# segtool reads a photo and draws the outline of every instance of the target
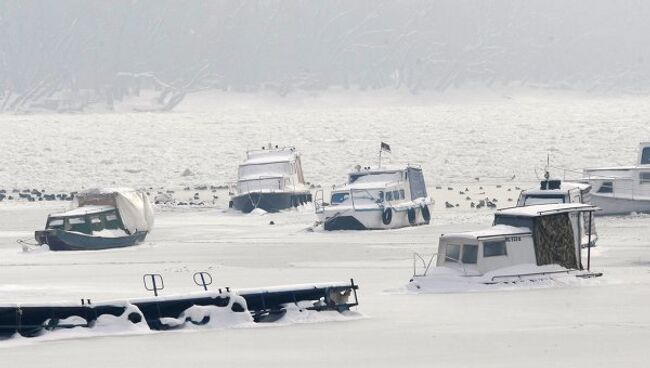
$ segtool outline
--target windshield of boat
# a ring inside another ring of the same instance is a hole
[[[358,189],[356,190],[352,190],[352,194],[355,204],[362,202],[366,202],[379,203],[383,202],[384,198],[384,191],[379,189]]]
[[[239,180],[237,188],[239,193],[244,193],[260,191],[275,191],[283,189],[284,178],[265,178],[263,179]]]
[[[565,195],[526,195],[524,201],[524,206],[535,205],[548,204],[552,204],[565,203]]]
[[[291,174],[291,163],[287,160],[282,162],[277,162],[257,164],[243,164],[239,166],[239,178],[242,179],[261,178],[266,177],[283,177]]]
[[[529,217],[523,217],[503,215],[495,214],[494,225],[506,225],[516,227],[524,227],[533,230],[533,218]]]
[[[357,203],[369,202],[374,203],[382,203],[384,200],[384,191],[377,189],[358,189],[356,190],[352,190],[352,194],[349,192],[338,192],[332,193],[331,198],[331,204],[336,205],[344,203],[350,201],[351,198]]]
[[[643,165],[650,165],[650,147],[645,147],[642,152],[641,163]]]
[[[340,204],[345,202],[349,200],[350,196],[350,192],[340,192],[336,193],[332,193],[331,200],[331,204],[334,205]]]

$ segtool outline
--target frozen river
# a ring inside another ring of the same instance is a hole
[[[146,243],[133,248],[87,253],[23,252],[15,242],[43,226],[47,214],[64,209],[65,203],[0,202],[0,301],[77,300],[82,297],[96,300],[143,296],[142,273],[161,273],[165,278],[165,294],[197,291],[191,280],[192,272],[209,270],[218,286],[246,287],[353,279],[359,283],[360,319],[267,327],[36,341],[15,340],[0,342],[0,356],[8,367],[150,366],[238,366],[517,367],[646,367],[650,357],[647,344],[650,339],[650,217],[645,215],[597,218],[600,241],[592,256],[593,268],[605,274],[587,285],[458,294],[414,295],[404,289],[412,273],[411,253],[434,253],[439,234],[488,226],[493,212],[466,207],[450,210],[437,206],[430,226],[379,232],[305,232],[315,219],[310,208],[263,216],[237,214],[227,211],[224,197],[212,208],[156,208],[156,226]],[[268,141],[294,144],[303,151],[305,172],[311,182],[327,184],[343,180],[345,170],[356,163],[374,160],[380,139],[392,144],[394,162],[421,162],[436,201],[459,200],[448,191],[435,189],[436,185],[470,186],[472,193],[480,192],[475,178],[505,185],[485,187],[490,197],[516,197],[515,187],[529,184],[549,151],[556,166],[573,168],[634,162],[639,140],[650,139],[650,103],[641,98],[502,98],[485,100],[443,101],[429,104],[331,107],[324,103],[272,106],[255,104],[193,112],[188,108],[172,114],[0,116],[0,146],[4,159],[0,171],[0,188],[27,187],[68,190],[99,184],[163,187],[224,183],[230,180],[246,146],[255,147]],[[194,175],[180,176],[188,168]]]

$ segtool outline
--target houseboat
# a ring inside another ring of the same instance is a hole
[[[66,212],[49,215],[44,230],[35,231],[35,239],[39,245],[47,245],[50,250],[59,251],[82,250],[98,250],[131,246],[144,241],[153,224],[154,219],[153,212],[148,196],[145,192],[124,188],[115,189],[106,188],[104,189],[91,189],[76,194],[73,200],[73,208]]]
[[[650,212],[650,142],[640,143],[637,165],[621,167],[610,167],[585,169],[583,181],[594,188],[591,198],[592,203],[602,209],[601,215],[611,215],[628,214],[634,212]]]
[[[329,197],[329,202],[324,202],[324,191],[317,192],[315,204],[316,213],[325,230],[355,230],[378,229],[393,229],[430,223],[433,200],[428,196],[423,173],[421,167],[410,165],[399,168],[390,168],[384,167],[374,168],[357,166],[348,176],[347,182],[340,186],[334,186]]]
[[[538,281],[570,277],[589,278],[603,275],[591,271],[591,252],[593,221],[593,213],[599,209],[592,205],[577,203],[535,205],[502,209],[496,212],[492,228],[470,232],[444,234],[439,238],[438,251],[428,261],[416,254],[414,258],[414,274],[408,287],[413,291],[436,292],[479,288],[483,285]],[[583,226],[582,220],[586,216],[588,220],[587,226]]]
[[[312,201],[312,196],[308,186],[305,182],[299,153],[292,147],[274,147],[270,145],[261,149],[247,152],[245,161],[239,165],[237,182],[231,186],[230,191],[231,197],[229,206],[245,213],[249,213],[258,208],[268,212],[274,212],[298,206]]]

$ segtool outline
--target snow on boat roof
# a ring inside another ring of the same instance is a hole
[[[105,195],[117,193],[128,193],[137,192],[137,190],[132,188],[124,187],[115,187],[113,188],[110,187],[106,188],[92,188],[81,191],[75,195],[78,196],[82,196],[101,195]]]
[[[589,189],[591,186],[585,183],[569,182],[562,182],[559,189],[540,189],[539,187],[535,188],[528,189],[523,192],[526,194],[552,194],[565,193],[570,190],[578,188],[578,189],[583,190]]]
[[[295,151],[291,148],[283,148],[281,149],[261,150],[251,151],[247,152],[247,159],[239,166],[248,165],[254,165],[275,163],[282,162],[289,162],[293,160],[295,155]]]
[[[362,168],[358,170],[354,169],[349,171],[348,175],[353,175],[374,174],[380,174],[384,173],[388,174],[393,173],[402,172],[410,168],[421,169],[421,166],[409,164],[404,166],[389,166]]]
[[[477,231],[473,231],[456,233],[442,234],[441,239],[457,239],[459,238],[476,240],[474,239],[497,237],[531,234],[531,229],[524,227],[515,227],[507,225],[495,225],[495,226]]]
[[[66,217],[81,216],[98,213],[110,211],[115,210],[115,207],[105,205],[101,206],[97,205],[89,205],[87,206],[79,207],[63,213],[51,214],[50,217]]]
[[[356,180],[351,183],[347,183],[340,187],[336,188],[336,190],[363,189],[381,189],[399,183],[401,176],[398,171],[391,171],[385,172],[373,172],[369,174],[359,176]]]
[[[496,215],[518,216],[525,217],[536,217],[560,213],[596,211],[600,209],[593,205],[578,203],[561,203],[559,204],[546,204],[507,208],[497,210]]]

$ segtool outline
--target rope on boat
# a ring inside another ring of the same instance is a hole
[[[30,242],[26,239],[20,239],[16,240],[17,243],[22,245],[35,246],[40,246],[41,244],[33,242],[35,243],[32,243]]]

